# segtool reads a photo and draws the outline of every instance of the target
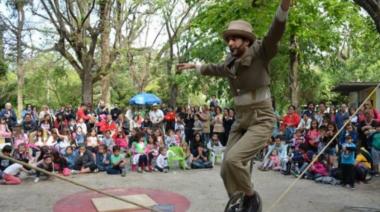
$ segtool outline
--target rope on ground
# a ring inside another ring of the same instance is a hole
[[[4,159],[12,161],[13,163],[17,163],[22,165],[26,167],[43,173],[47,175],[55,177],[61,180],[80,187],[84,188],[88,190],[94,191],[98,193],[126,203],[134,205],[144,209],[147,209],[153,212],[160,212],[159,210],[151,208],[129,200],[121,198],[121,197],[105,192],[89,186],[83,184],[70,179],[66,177],[61,176],[57,174],[49,172],[45,170],[38,167],[36,167],[22,161],[20,161],[0,153],[0,158],[4,158]]]
[[[270,207],[268,211],[272,211],[281,201],[290,191],[295,185],[303,176],[306,172],[317,160],[320,156],[337,137],[351,120],[371,97],[376,91],[380,86],[379,82],[377,85],[370,93],[362,103],[357,109],[349,118],[349,119],[345,121],[343,125],[319,153],[317,155],[311,162],[301,173],[285,190],[273,203]]]

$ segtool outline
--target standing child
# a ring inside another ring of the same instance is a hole
[[[159,171],[161,172],[168,173],[169,168],[168,163],[167,152],[166,148],[162,147],[160,147],[159,150],[159,156],[157,158],[155,169],[155,171]]]
[[[355,163],[355,155],[356,145],[352,142],[352,138],[349,134],[348,136],[347,134],[345,142],[342,146],[341,158],[341,162],[342,182],[342,186],[346,186],[350,185],[352,189],[354,189],[355,177],[355,171],[354,167]]]

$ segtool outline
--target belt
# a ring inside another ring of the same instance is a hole
[[[249,105],[267,100],[271,98],[271,93],[269,87],[262,87],[255,90],[244,93],[240,95],[234,97],[234,101],[235,105],[240,106]]]

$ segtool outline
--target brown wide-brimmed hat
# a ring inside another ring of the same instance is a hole
[[[250,44],[252,44],[256,38],[253,32],[251,24],[243,20],[236,20],[230,22],[228,28],[223,33],[223,37],[226,42],[228,42],[228,38],[232,36],[240,37],[246,39],[250,41]]]

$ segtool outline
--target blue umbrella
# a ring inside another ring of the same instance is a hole
[[[129,104],[132,105],[146,105],[161,104],[161,99],[155,95],[150,93],[144,93],[144,92],[136,95],[129,100]]]

